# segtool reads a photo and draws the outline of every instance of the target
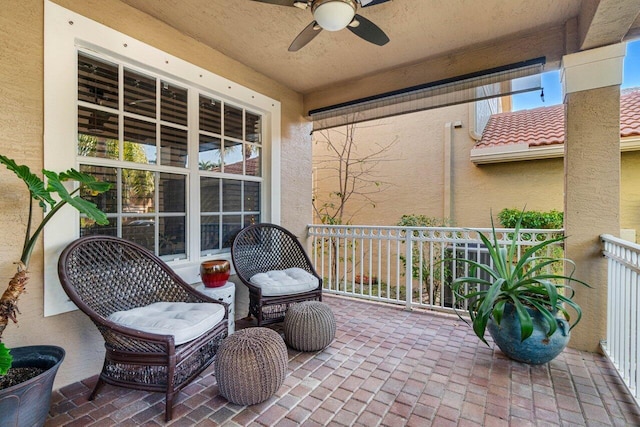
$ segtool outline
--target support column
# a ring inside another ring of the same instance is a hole
[[[565,182],[564,225],[567,238],[565,247],[566,257],[576,261],[576,277],[590,284],[592,288],[576,285],[576,300],[583,310],[583,319],[573,331],[570,346],[577,349],[595,352],[599,351],[599,343],[606,335],[607,291],[607,264],[601,253],[600,235],[607,233],[618,236],[620,229],[620,90],[625,44],[617,44],[564,56],[562,63],[562,80],[565,97],[565,119],[564,170]]]

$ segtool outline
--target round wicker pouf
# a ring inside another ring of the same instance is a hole
[[[288,358],[286,345],[280,335],[271,329],[260,327],[254,327],[237,331],[224,340],[217,353],[215,365],[215,373],[220,393],[224,397],[230,402],[241,405],[253,405],[269,399],[281,386],[286,376]]]
[[[288,345],[293,348],[300,351],[316,351],[321,350],[328,346],[334,339],[336,330],[336,324],[334,315],[330,307],[326,304],[316,301],[305,301],[290,306],[285,316],[284,327],[285,340]]]

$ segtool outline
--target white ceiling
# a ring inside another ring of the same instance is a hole
[[[161,21],[303,94],[309,93],[336,83],[364,77],[438,56],[456,53],[471,46],[558,26],[573,18],[577,18],[584,2],[580,0],[393,0],[383,4],[360,9],[358,13],[372,21],[385,31],[391,40],[387,45],[379,47],[362,40],[347,30],[336,32],[324,31],[298,52],[288,52],[288,47],[297,34],[312,21],[311,12],[292,7],[279,6],[246,0],[121,0]],[[589,3],[605,0],[585,0]]]

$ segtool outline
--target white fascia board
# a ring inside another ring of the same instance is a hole
[[[483,148],[475,148],[471,150],[470,159],[475,165],[484,164],[498,163],[555,158],[560,158],[564,156],[564,144],[558,144],[547,146],[530,147],[525,143]],[[620,144],[620,148],[621,152],[640,151],[640,137],[630,137],[621,139]]]

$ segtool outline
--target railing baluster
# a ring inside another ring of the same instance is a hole
[[[640,306],[640,282],[638,278],[640,274],[640,245],[633,243],[608,235],[601,236],[604,246],[603,253],[607,260],[608,296],[607,319],[607,338],[601,342],[602,348],[617,370],[619,375],[639,405],[640,403],[640,365],[639,361],[640,343],[638,336],[640,329],[640,317],[638,313]]]
[[[308,227],[308,234],[311,240],[313,253],[311,257],[323,279],[325,292],[403,305],[409,310],[416,307],[452,312],[455,308],[455,298],[447,289],[448,284],[460,274],[468,274],[468,265],[454,262],[442,262],[446,258],[465,257],[486,262],[486,253],[477,233],[462,228],[448,227],[387,227],[348,225],[315,225]],[[513,229],[498,229],[501,244],[507,244],[507,239],[517,238],[519,250],[538,242],[537,235],[541,241],[562,234],[563,230],[521,230],[519,236],[515,236]],[[418,287],[415,299],[413,293],[414,282]],[[480,229],[482,233],[489,233],[491,229]],[[415,280],[412,275],[414,268],[417,272]],[[461,304],[461,313],[466,308]],[[374,276],[378,283],[373,285]]]

